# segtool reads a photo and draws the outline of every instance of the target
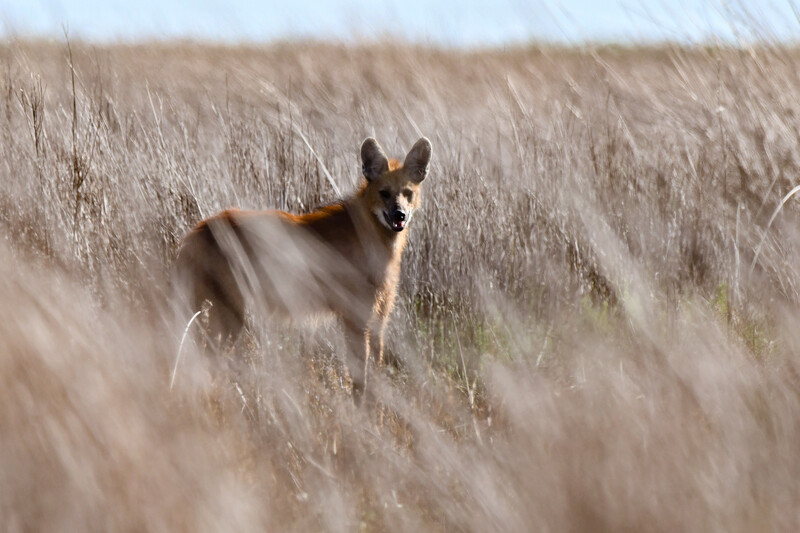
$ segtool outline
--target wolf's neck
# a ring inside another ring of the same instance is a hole
[[[395,232],[386,227],[367,206],[363,197],[364,189],[362,188],[355,193],[352,197],[345,201],[345,205],[353,218],[359,234],[359,239],[363,241],[372,241],[376,243],[380,243],[389,252],[393,255],[402,253],[406,243],[406,230],[399,232]]]

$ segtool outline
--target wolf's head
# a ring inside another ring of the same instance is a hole
[[[421,183],[427,175],[432,152],[430,140],[424,137],[418,140],[407,154],[404,161],[389,160],[375,138],[366,138],[361,147],[362,171],[368,185],[364,191],[364,198],[370,210],[384,227],[397,233],[404,230],[416,209],[420,206]]]

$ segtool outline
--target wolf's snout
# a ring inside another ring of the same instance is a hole
[[[398,209],[397,209],[388,214],[385,211],[384,214],[387,222],[393,231],[399,232],[403,230],[407,221],[407,217],[406,213]]]

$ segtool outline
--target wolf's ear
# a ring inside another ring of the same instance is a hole
[[[372,181],[378,177],[389,169],[389,164],[388,159],[384,152],[376,140],[370,137],[363,142],[361,148],[362,172],[367,181]]]
[[[406,156],[403,166],[404,169],[410,172],[417,183],[421,182],[427,175],[432,152],[432,146],[430,142],[426,137],[421,137],[414,145]]]

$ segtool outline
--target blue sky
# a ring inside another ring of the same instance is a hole
[[[545,0],[444,0],[436,2],[419,0],[346,0],[331,2],[319,0],[295,0],[288,2],[231,0],[0,0],[0,35],[41,36],[62,37],[62,26],[67,25],[71,35],[97,41],[190,38],[230,42],[264,42],[297,36],[339,40],[372,39],[385,35],[449,46],[494,46],[532,40],[574,43],[586,40],[631,42],[670,40],[695,42],[719,38],[730,40],[752,37],[753,28],[767,28],[780,39],[796,39],[800,28],[790,0],[752,0],[748,2],[727,2],[723,0],[641,0],[637,1]]]

